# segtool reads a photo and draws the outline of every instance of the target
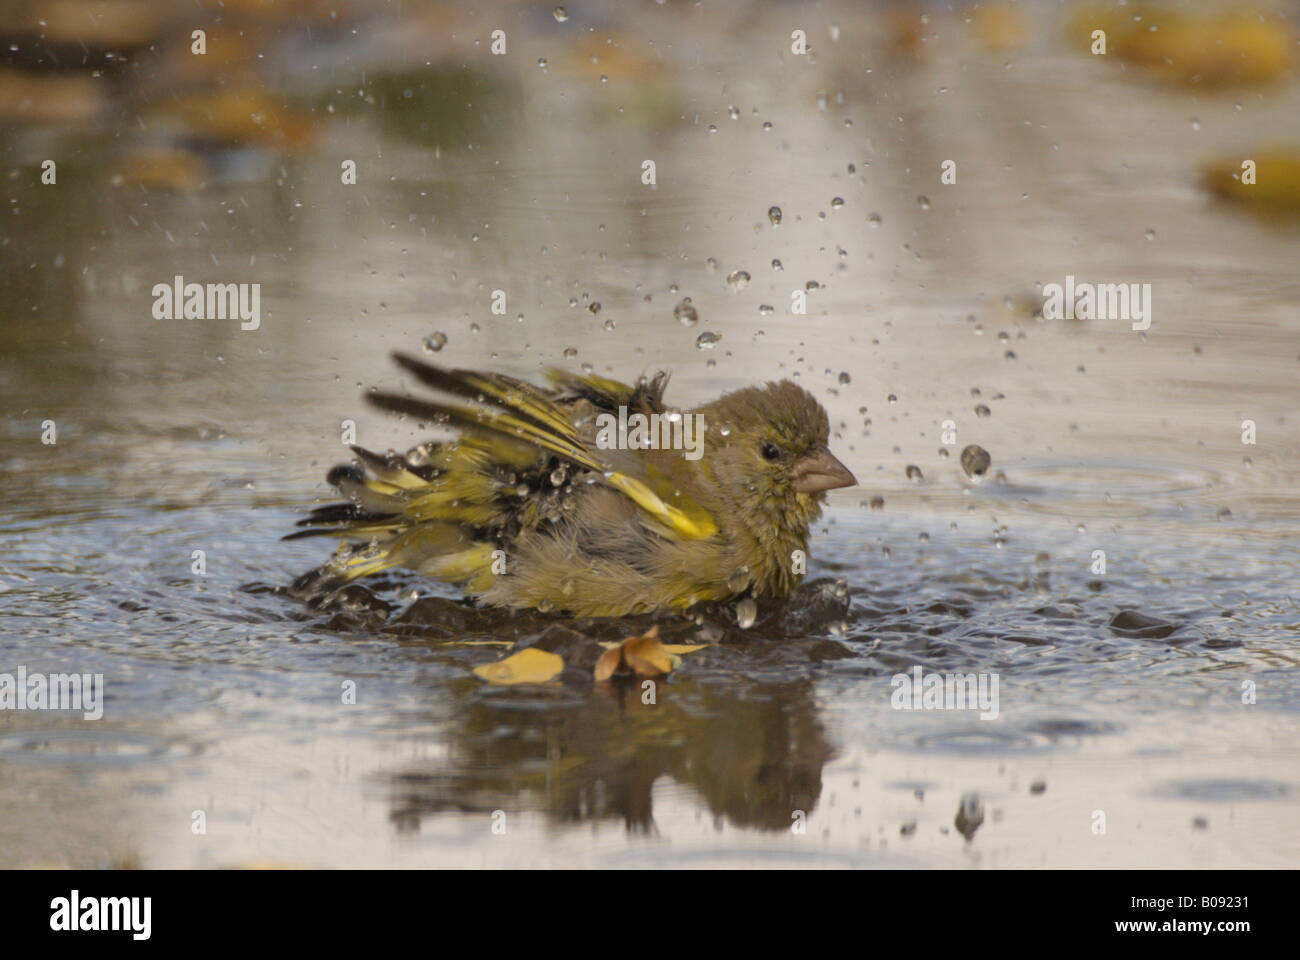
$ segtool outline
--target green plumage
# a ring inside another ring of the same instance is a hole
[[[739,390],[693,411],[671,411],[662,400],[668,376],[662,373],[631,386],[607,379],[552,370],[546,388],[495,373],[441,369],[400,353],[395,360],[425,385],[453,400],[426,400],[384,392],[367,395],[375,405],[457,434],[457,438],[382,456],[354,446],[357,464],[335,467],[327,478],[349,502],[320,507],[298,525],[307,528],[291,537],[332,534],[350,541],[331,561],[299,582],[319,594],[387,568],[402,567],[457,585],[487,605],[562,611],[581,616],[613,616],[690,607],[698,603],[751,596],[760,601],[783,597],[796,586],[801,568],[794,551],[807,551],[808,526],[819,516],[826,490],[857,482],[829,452],[827,414],[809,393],[788,380]],[[697,460],[678,449],[609,449],[607,426],[623,407],[626,415],[701,415],[704,434]]]

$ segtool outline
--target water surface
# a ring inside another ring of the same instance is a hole
[[[1028,7],[1025,45],[999,49],[962,17],[935,7],[917,45],[868,6],[659,8],[607,14],[405,4],[336,24],[261,24],[254,55],[195,78],[165,54],[176,28],[92,83],[103,111],[71,123],[9,116],[0,131],[6,209],[0,228],[5,347],[0,358],[0,670],[103,673],[105,716],[0,711],[0,864],[7,866],[478,866],[1281,867],[1300,856],[1300,626],[1299,229],[1212,201],[1198,183],[1201,164],[1299,136],[1300,94],[1293,82],[1230,91],[1165,86],[1072,50],[1056,12]],[[362,403],[364,387],[401,383],[386,356],[438,332],[448,337],[436,361],[533,376],[552,363],[625,378],[670,368],[670,400],[686,405],[765,378],[797,377],[831,412],[833,446],[862,484],[832,495],[801,595],[743,632],[722,612],[661,625],[681,642],[705,642],[644,706],[635,690],[597,688],[576,670],[547,686],[489,687],[471,669],[558,628],[615,640],[648,625],[505,616],[458,605],[454,592],[400,572],[369,583],[329,609],[310,609],[281,589],[326,556],[328,544],[279,540],[306,509],[330,497],[323,474],[344,459],[343,421],[371,448],[405,447],[422,436]],[[1043,321],[1041,286],[1066,278],[1153,284],[1153,326],[1142,335],[1122,321]],[[199,282],[260,282],[262,323],[153,319],[151,287],[178,274]],[[891,677],[919,665],[926,671],[998,674],[1000,715],[891,709]],[[196,130],[208,109],[185,103],[241,76],[276,91],[255,135],[179,134],[157,112],[171,102]],[[989,476],[974,484],[957,462],[968,442],[992,454]],[[180,152],[147,184],[139,151],[162,143]],[[794,20],[810,32],[813,58],[788,53]],[[486,50],[498,21],[512,36],[507,57]],[[60,157],[57,185],[40,185],[41,159]],[[688,295],[701,321],[687,328],[672,311]],[[790,314],[793,290],[808,294],[807,316]],[[957,161],[957,184],[939,183],[945,159]],[[508,292],[505,316],[490,312],[495,289]],[[655,160],[657,184],[641,184],[643,161]]]

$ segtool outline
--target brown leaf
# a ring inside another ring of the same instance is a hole
[[[596,662],[594,669],[594,679],[598,682],[608,681],[618,669],[621,663],[621,644],[605,651]]]
[[[606,681],[616,675],[659,676],[670,673],[674,666],[673,658],[659,638],[659,628],[656,624],[641,636],[628,638],[604,652],[595,665],[594,676],[598,682]]]
[[[639,676],[658,676],[670,673],[674,665],[659,638],[659,630],[657,626],[645,635],[627,640],[623,647],[623,658],[628,667]]]

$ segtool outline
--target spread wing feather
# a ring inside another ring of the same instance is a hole
[[[318,507],[289,538],[327,534],[370,543],[362,552],[343,551],[330,566],[329,582],[336,585],[393,566],[409,567],[448,581],[482,589],[493,548],[559,514],[558,487],[550,478],[554,468],[562,463],[622,493],[643,512],[643,522],[664,537],[681,540],[710,539],[718,530],[711,516],[647,469],[639,477],[607,465],[584,442],[572,414],[581,405],[612,413],[622,406],[648,413],[663,411],[664,373],[633,386],[596,376],[549,370],[550,391],[502,374],[436,367],[409,355],[394,354],[395,361],[424,385],[463,402],[441,402],[382,392],[367,394],[374,406],[459,433],[455,441],[423,445],[403,454],[382,455],[354,446],[358,464],[334,468],[327,479],[351,502]]]

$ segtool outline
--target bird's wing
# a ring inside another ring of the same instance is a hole
[[[417,466],[407,457],[379,455],[354,447],[362,467],[336,467],[328,479],[353,503],[321,507],[299,525],[317,528],[298,534],[333,533],[351,537],[402,533],[411,523],[436,522],[486,532],[530,526],[539,518],[541,506],[515,494],[515,483],[505,477],[538,469],[539,451],[598,475],[600,481],[620,492],[642,511],[648,524],[672,539],[698,540],[713,537],[718,529],[712,517],[663,478],[621,457],[618,470],[598,459],[579,434],[560,391],[550,391],[498,373],[439,368],[408,355],[395,354],[396,362],[428,387],[469,402],[438,402],[383,392],[370,393],[367,398],[378,407],[460,432],[458,442],[428,447],[425,462]],[[656,391],[598,378],[575,378],[567,387],[583,384],[581,397],[601,396],[603,405],[613,401],[660,402]],[[660,393],[663,378],[655,378]]]
[[[633,386],[594,374],[577,374],[558,368],[549,368],[545,374],[555,388],[558,396],[567,399],[584,399],[601,411],[616,413],[620,407],[643,413],[663,413],[667,409],[663,401],[663,395],[668,379],[668,374],[661,371]]]
[[[544,449],[579,467],[599,473],[605,483],[621,491],[676,538],[707,539],[719,532],[716,523],[703,508],[681,495],[673,496],[674,504],[665,501],[667,483],[650,484],[627,469],[614,469],[597,459],[585,445],[568,413],[557,401],[555,395],[526,382],[500,374],[460,370],[444,370],[405,354],[394,354],[395,360],[423,383],[440,391],[471,400],[471,405],[440,404],[387,393],[372,393],[368,398],[377,406],[451,427],[470,435],[479,435]],[[604,391],[607,401],[623,399],[633,404],[654,403],[662,407],[661,394],[667,376],[660,374],[648,385],[632,387],[600,377],[579,378],[593,392]]]

